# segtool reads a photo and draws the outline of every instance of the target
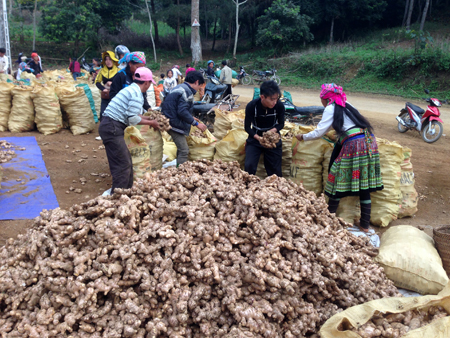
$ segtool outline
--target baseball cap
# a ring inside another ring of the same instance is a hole
[[[156,84],[154,80],[153,79],[152,71],[149,69],[145,67],[141,67],[137,69],[136,70],[134,74],[136,80],[145,81],[150,81]]]

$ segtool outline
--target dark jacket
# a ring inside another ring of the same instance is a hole
[[[276,128],[278,132],[284,128],[285,120],[285,108],[282,102],[278,101],[274,108],[270,109],[263,108],[261,101],[261,97],[257,99],[253,100],[246,106],[245,115],[245,131],[249,134],[249,138],[253,138],[257,134],[262,137],[263,132],[271,129]],[[258,130],[252,126],[254,126],[263,130]],[[255,115],[255,110],[256,112],[256,118]]]
[[[43,71],[40,66],[39,62],[37,62],[37,63],[33,60],[29,62],[28,66],[32,69],[34,69],[34,73],[32,74],[36,75],[42,73]]]
[[[129,71],[128,67],[127,67],[118,72],[114,77],[112,83],[109,95],[111,101],[119,91],[133,83],[133,77],[131,73]],[[147,110],[151,108],[147,100],[147,92],[143,93],[144,100],[143,109]]]
[[[161,106],[163,114],[170,119],[170,124],[173,131],[182,134],[189,135],[191,126],[197,124],[193,117],[193,109],[194,95],[196,92],[189,84],[183,83],[173,88],[165,99]]]
[[[206,73],[207,73],[208,76],[215,76],[214,66],[213,68],[212,68],[208,66],[207,69]]]

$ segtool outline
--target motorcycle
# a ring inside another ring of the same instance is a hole
[[[291,122],[298,123],[304,125],[317,125],[320,121],[323,115],[324,107],[322,106],[312,106],[300,107],[296,106],[287,98],[281,98],[280,101],[284,104],[285,108],[285,119]]]
[[[246,73],[244,67],[242,66],[240,66],[240,70],[239,73],[236,77],[237,80],[243,85],[249,85],[252,83],[252,79],[249,74]]]
[[[207,83],[205,87],[205,93],[202,99],[202,101],[204,101],[208,103],[213,103],[222,99],[225,92],[227,88],[227,85],[223,84],[215,77],[208,77],[211,81]]]
[[[93,70],[93,63],[87,63],[85,57],[82,57],[80,63],[82,68],[89,72]]]
[[[281,83],[281,79],[276,75],[277,69],[273,69],[268,71],[263,71],[253,70],[253,76],[252,78],[253,84],[258,85],[262,82],[263,82],[271,80],[275,81],[279,86]]]
[[[422,138],[425,142],[430,143],[436,142],[443,134],[443,128],[442,124],[443,122],[440,118],[440,113],[439,109],[442,105],[441,101],[435,98],[421,98],[429,103],[426,111],[423,109],[407,101],[404,107],[396,118],[398,122],[398,129],[400,133],[404,133],[409,130],[417,130],[422,136]],[[425,94],[429,94],[429,90],[425,90]],[[443,103],[447,103],[446,99]]]

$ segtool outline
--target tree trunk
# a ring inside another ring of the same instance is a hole
[[[213,39],[213,42],[211,51],[214,51],[216,39],[216,32],[217,20],[217,16],[216,14],[214,21]]]
[[[416,21],[416,23],[419,23],[422,16],[422,1],[420,0],[418,0],[418,4],[419,10],[418,15]]]
[[[37,0],[35,0],[34,6],[33,17],[33,44],[32,49],[35,50],[36,48],[36,20],[37,4]]]
[[[192,62],[195,68],[198,62],[202,61],[202,52],[200,34],[200,27],[193,27],[192,24],[195,20],[199,21],[199,0],[192,0],[191,5],[191,40]]]
[[[159,42],[159,33],[157,19],[153,21],[154,28],[155,34],[155,43],[158,44]],[[156,13],[154,0],[151,0],[151,7],[154,17],[156,17]]]
[[[180,56],[183,57],[183,50],[180,41],[180,18],[178,12],[177,15],[177,20],[176,37],[179,50]],[[179,6],[179,0],[177,0],[177,6]]]
[[[13,2],[13,0],[10,0],[9,3],[9,17],[11,17]]]
[[[406,23],[406,30],[410,30],[411,28],[411,20],[414,4],[414,0],[410,0],[410,4],[408,12],[408,15]]]
[[[423,12],[422,19],[420,25],[420,29],[418,30],[423,31],[424,26],[428,10],[429,4],[430,4],[430,0],[426,0],[425,6]]]
[[[249,0],[242,1],[244,2],[239,3],[239,0],[232,0],[236,5],[236,25],[235,40],[233,52],[233,58],[236,58],[236,54],[238,38],[240,25],[239,24],[239,7],[248,1]]]
[[[256,34],[255,19],[253,15],[250,20],[250,24],[251,40],[251,46],[252,48],[255,47],[256,43]]]
[[[403,18],[402,23],[402,27],[405,27],[407,17],[408,13],[409,6],[410,4],[410,0],[406,0],[405,7],[404,15]]]
[[[330,36],[329,43],[332,44],[333,44],[334,27],[335,18],[333,17],[332,19],[330,32]]]
[[[152,27],[152,21],[150,9],[148,5],[148,0],[145,0],[146,8],[149,19],[150,26],[149,30],[153,48],[154,60],[155,63],[157,63],[157,58],[155,44],[153,36]]]

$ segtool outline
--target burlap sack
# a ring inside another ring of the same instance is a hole
[[[398,218],[401,218],[413,216],[417,211],[418,199],[418,194],[415,188],[415,181],[412,163],[411,162],[411,157],[412,153],[411,149],[407,147],[403,147],[403,155],[404,159],[401,165],[401,169],[400,188],[402,196]]]
[[[158,131],[147,125],[136,126],[140,131],[140,132],[145,141],[148,146],[149,150],[150,162],[152,171],[158,170],[162,168],[163,148],[164,146],[163,139],[159,130]]]
[[[215,147],[216,151],[214,158],[215,160],[219,159],[225,162],[230,162],[235,161],[239,162],[242,169],[244,168],[245,160],[245,145],[248,135],[243,129],[238,128],[230,130],[224,138],[218,142]]]
[[[77,84],[76,87],[80,87],[84,89],[84,92],[89,102],[90,107],[93,117],[95,123],[99,122],[98,116],[100,113],[96,111],[95,104],[95,102],[90,88],[88,84],[84,83],[79,83],[81,84]]]
[[[3,131],[7,131],[8,129],[8,122],[12,104],[12,98],[11,91],[14,87],[15,86],[11,83],[5,82],[0,82],[0,132]]]
[[[100,91],[95,85],[89,84],[89,87],[91,91],[92,96],[94,101],[96,113],[97,113],[97,117],[98,119],[100,118],[101,102],[101,95]]]
[[[36,86],[33,90],[31,94],[36,113],[35,118],[35,122],[38,130],[45,135],[56,133],[60,131],[62,127],[62,117],[59,100],[55,92],[55,89],[51,86]]]
[[[34,87],[28,86],[16,86],[11,90],[13,98],[11,111],[8,122],[8,129],[12,132],[22,132],[29,131],[33,130],[35,126],[34,121],[35,117],[34,110],[34,106],[31,97],[31,93]]]
[[[217,140],[211,133],[207,130],[203,133],[204,137],[199,137],[192,135],[196,130],[200,130],[197,127],[191,126],[190,134],[187,138],[187,142],[189,147],[189,161],[195,161],[205,159],[213,161],[214,157],[215,147]]]
[[[388,226],[390,222],[397,219],[399,214],[400,204],[402,196],[400,188],[401,169],[401,165],[403,161],[403,148],[397,142],[390,142],[384,139],[378,138],[377,139],[380,156],[381,172],[384,188],[383,190],[371,193],[372,206],[371,217],[371,224],[383,227]]]
[[[290,175],[291,180],[298,184],[303,184],[304,188],[314,192],[319,196],[323,191],[323,168],[322,164],[324,160],[324,155],[327,150],[332,147],[331,143],[322,138],[312,141],[299,141],[294,137],[292,144],[292,159]],[[316,128],[313,127],[299,126],[295,133],[305,134]]]
[[[450,286],[448,285],[436,296],[433,295],[420,297],[395,297],[376,300],[352,307],[329,318],[321,328],[319,333],[321,338],[365,338],[354,332],[349,330],[348,327],[358,328],[370,320],[375,315],[389,313],[395,314],[417,309],[427,310],[430,306],[440,306],[450,313]],[[427,325],[415,330],[410,331],[401,337],[404,338],[446,338],[450,337],[450,315],[449,316],[436,320]]]
[[[424,232],[414,227],[405,225],[391,227],[381,236],[381,244],[379,254],[374,260],[383,267],[387,277],[393,281],[397,287],[415,291],[423,295],[439,293],[447,284],[449,280],[445,271],[442,265],[442,261],[434,245],[434,240]]]
[[[133,173],[133,177],[135,180],[144,176],[146,172],[151,172],[150,153],[149,148],[145,140],[142,136],[140,132],[135,126],[130,126],[125,129],[124,134],[124,138],[132,157]]]
[[[78,87],[73,91],[66,91],[64,90],[60,91],[59,96],[61,106],[67,114],[69,121],[70,129],[74,135],[78,135],[90,132],[95,128],[95,124],[92,111],[87,97],[86,96],[83,88]]]
[[[241,110],[234,112],[223,111],[219,109],[215,109],[214,135],[217,140],[223,139],[226,135],[228,131],[232,129],[232,122],[237,119],[245,119],[245,110]]]

